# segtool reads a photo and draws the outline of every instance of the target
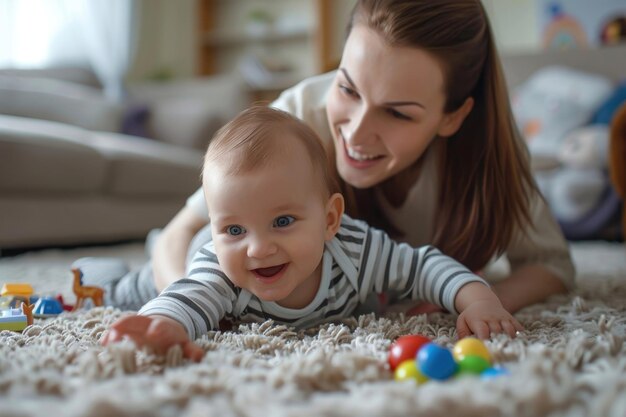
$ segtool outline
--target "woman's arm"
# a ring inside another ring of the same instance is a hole
[[[535,195],[531,209],[532,224],[526,226],[525,231],[519,231],[507,249],[507,254],[511,267],[512,274],[505,279],[493,285],[494,292],[499,296],[503,305],[508,311],[513,313],[526,306],[541,302],[552,295],[566,292],[574,287],[575,268],[572,261],[568,245],[559,226],[544,200],[539,195]]]
[[[163,230],[156,240],[152,256],[153,270],[156,288],[159,292],[172,283],[184,277],[185,271],[185,264],[190,243],[197,232],[208,223],[207,219],[201,217],[186,205],[168,224]]]
[[[500,299],[505,309],[511,313],[514,313],[526,306],[540,302],[552,295],[566,292],[567,288],[561,279],[542,265],[527,265],[515,270],[510,276],[503,280],[492,285],[493,290]]]

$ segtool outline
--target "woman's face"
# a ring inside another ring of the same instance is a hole
[[[443,72],[438,62],[423,50],[414,48],[389,46],[377,33],[361,26],[354,26],[346,43],[341,63],[327,101],[327,114],[335,145],[337,167],[340,175],[348,183],[357,188],[366,188],[378,184],[410,166],[423,155],[424,151],[438,134],[443,134],[447,120],[443,112],[445,101]]]

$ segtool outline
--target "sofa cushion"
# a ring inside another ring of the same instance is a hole
[[[99,151],[83,142],[88,133],[84,130],[67,125],[40,120],[0,115],[0,190],[23,194],[37,192],[45,194],[58,192],[69,193],[86,192],[102,188],[105,183],[108,164]]]
[[[0,114],[4,114],[59,122],[74,125],[90,130],[119,131],[121,127],[123,105],[108,101],[99,89],[61,80],[0,74]]]
[[[194,192],[201,184],[200,177],[202,162],[203,152],[196,150],[166,144],[143,138],[107,132],[93,132],[87,139],[89,144],[99,151],[108,160],[109,170],[105,193],[115,196],[131,196],[135,197],[144,196],[187,196]]]
[[[149,136],[163,142],[196,148],[204,151],[215,131],[249,105],[249,99],[246,88],[240,77],[232,74],[223,74],[209,77],[190,79],[182,79],[169,82],[148,82],[136,83],[128,85],[129,95],[134,103],[145,106],[148,110],[149,115],[145,128]]]
[[[159,141],[197,149],[205,151],[212,136],[228,119],[222,118],[208,102],[197,98],[181,97],[157,101],[151,104],[146,128],[149,136]]]

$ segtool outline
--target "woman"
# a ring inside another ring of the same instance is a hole
[[[309,79],[286,91],[272,105],[298,116],[316,130],[334,156],[347,203],[347,213],[385,230],[395,238],[417,246],[430,243],[475,271],[480,270],[495,256],[506,253],[512,268],[512,274],[493,286],[506,309],[512,312],[572,287],[574,271],[566,242],[535,186],[530,172],[526,150],[514,124],[503,74],[486,14],[480,0],[358,0],[351,16],[348,36],[338,71]],[[138,274],[127,274],[111,293],[124,296],[134,288],[143,289],[143,296],[135,299],[140,306],[148,294],[156,294],[152,284],[160,290],[185,275],[185,263],[192,239],[208,222],[203,195],[199,189],[156,240],[152,262]],[[81,260],[83,267],[88,268],[95,263]],[[196,239],[200,245],[205,238],[203,234]]]

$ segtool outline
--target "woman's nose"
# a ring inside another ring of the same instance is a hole
[[[372,141],[376,135],[375,130],[375,124],[372,119],[372,116],[365,111],[354,113],[349,122],[342,128],[342,134],[347,143],[351,146],[357,146],[367,144]]]
[[[247,249],[247,256],[251,258],[255,258],[260,259],[273,255],[277,252],[277,245],[270,237],[266,236],[254,236],[250,238],[249,243]]]

